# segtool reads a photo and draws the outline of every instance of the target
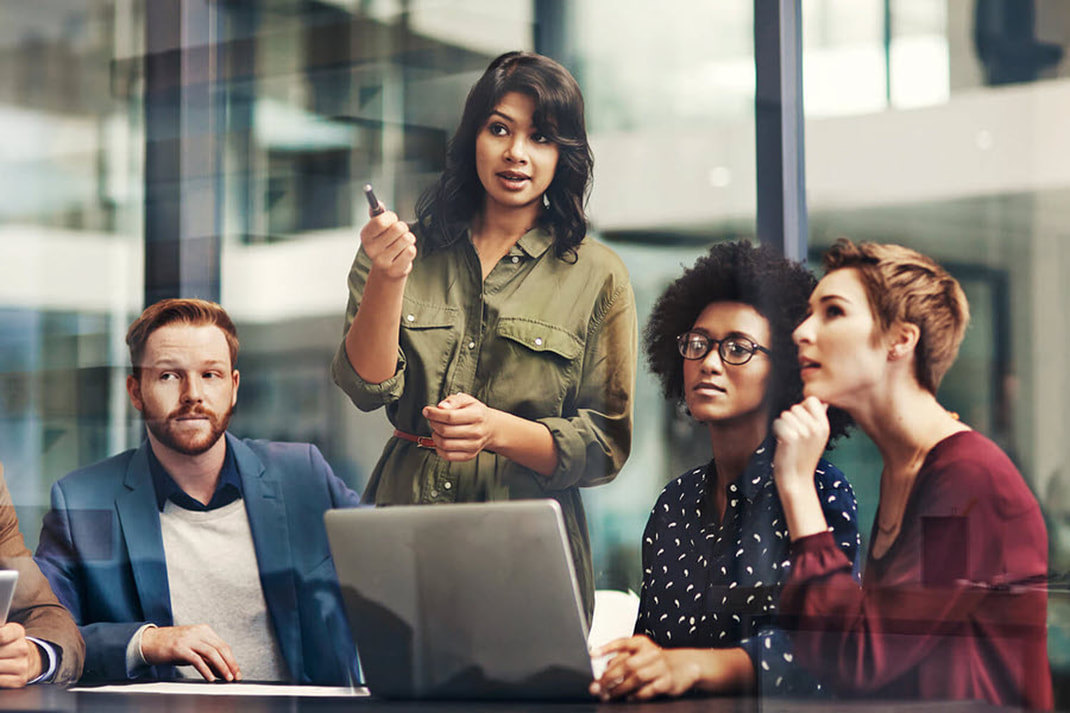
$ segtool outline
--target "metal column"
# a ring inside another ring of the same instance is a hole
[[[756,126],[757,228],[760,241],[771,245],[792,259],[805,260],[808,246],[808,225],[805,186],[804,139],[802,80],[801,0],[754,0],[754,49],[756,72],[755,118]]]
[[[166,297],[200,297],[218,302],[220,295],[220,156],[222,109],[217,97],[218,71],[215,30],[218,5],[204,0],[146,0],[145,95],[145,237],[144,296],[146,305]]]

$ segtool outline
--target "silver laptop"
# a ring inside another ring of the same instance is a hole
[[[587,629],[558,502],[549,499],[494,503],[410,506],[332,510],[325,514],[327,531],[347,613],[371,695],[392,698],[482,698],[537,699],[590,698],[587,689],[594,675],[586,644]]]

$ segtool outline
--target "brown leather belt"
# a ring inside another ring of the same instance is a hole
[[[395,429],[393,435],[398,438],[417,444],[418,447],[430,449],[434,449],[435,447],[432,437],[417,436]]]

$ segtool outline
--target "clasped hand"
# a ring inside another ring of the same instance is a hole
[[[428,420],[437,454],[448,461],[464,461],[474,459],[482,450],[493,450],[493,438],[497,424],[498,411],[487,406],[471,395],[460,393],[450,396],[433,406],[425,406],[421,414]]]
[[[361,244],[372,262],[372,269],[391,279],[400,279],[405,277],[411,272],[416,254],[415,239],[407,224],[399,220],[397,215],[391,211],[386,211],[371,219],[361,230]]]
[[[25,629],[20,623],[10,622],[0,626],[0,688],[20,688],[39,676],[42,671],[42,662],[40,652],[35,644],[26,638]]]
[[[678,696],[690,690],[698,681],[700,669],[689,650],[664,649],[643,634],[616,640],[591,653],[595,656],[612,656],[602,676],[589,687],[590,693],[604,700],[618,699],[645,700],[660,696]]]
[[[781,491],[802,487],[813,487],[814,472],[829,440],[830,429],[827,413],[828,405],[811,396],[781,413],[773,424],[773,431],[778,442],[774,459],[774,471],[777,484]]]

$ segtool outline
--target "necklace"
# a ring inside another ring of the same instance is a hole
[[[892,537],[901,529],[903,515],[917,474],[929,449],[918,447],[907,463],[903,470],[909,479],[904,488],[900,491],[902,495],[898,494],[893,503],[892,497],[888,499],[890,512],[894,513],[893,522],[889,525],[884,524],[881,520],[880,516],[882,508],[878,508],[877,528],[879,533],[887,536]]]

